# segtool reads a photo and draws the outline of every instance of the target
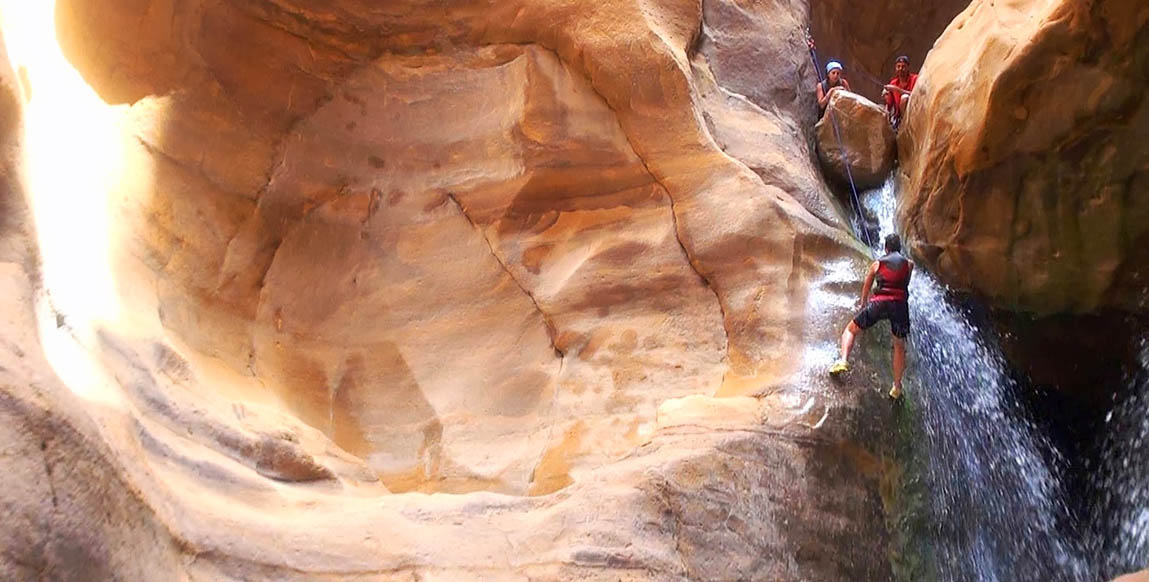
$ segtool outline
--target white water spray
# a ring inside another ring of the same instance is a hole
[[[937,579],[956,582],[1041,580],[1074,582],[1092,579],[1078,536],[1073,534],[1055,469],[1058,459],[1052,446],[1019,409],[1002,355],[953,303],[947,289],[920,266],[912,278],[910,306],[912,326],[906,387],[917,446],[924,458],[922,480],[928,502],[928,531],[914,533],[914,543],[932,554]],[[892,181],[863,197],[863,206],[878,219],[881,238],[894,231],[895,196]]]

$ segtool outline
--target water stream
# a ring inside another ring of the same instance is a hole
[[[1057,452],[1017,403],[1016,389],[999,348],[954,303],[946,288],[924,269],[917,268],[911,283],[911,331],[904,414],[913,457],[908,480],[921,490],[923,516],[907,532],[910,551],[923,555],[930,572],[916,574],[943,581],[1077,581],[1096,580],[1085,543],[1063,499]],[[878,220],[882,238],[893,230],[895,197],[892,184],[864,195],[862,203]]]
[[[1091,551],[1099,560],[1100,573],[1106,578],[1149,567],[1149,336],[1143,336],[1138,343],[1136,360],[1125,373],[1128,389],[1106,418],[1105,438],[1101,450],[1101,458],[1098,469],[1094,472],[1092,488],[1096,494],[1091,507]]]

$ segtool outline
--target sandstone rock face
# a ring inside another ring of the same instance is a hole
[[[796,54],[804,46],[791,32],[802,25],[802,15],[771,2],[708,2],[703,3],[704,23],[691,64],[695,85],[702,98],[703,115],[713,139],[721,149],[753,170],[765,184],[783,190],[827,224],[841,226],[842,210],[828,193],[809,147],[808,133],[816,121],[817,107],[805,85],[813,86],[814,72],[807,66],[809,61]]]
[[[35,302],[40,292],[39,252],[29,208],[22,196],[22,87],[5,51],[0,46],[0,460],[0,512],[6,524],[0,532],[0,580],[41,580],[146,579],[158,572],[179,572],[182,568],[182,554],[160,518],[134,491],[137,486],[117,458],[124,453],[98,436],[96,424],[85,411],[82,401],[60,382],[45,359],[38,332]]]
[[[1149,6],[1140,1],[1102,0],[1093,2],[973,3],[946,31],[929,57],[908,111],[908,125],[899,137],[903,200],[899,215],[917,255],[950,284],[982,292],[1002,307],[1038,313],[1085,312],[1107,307],[1144,312],[1148,306],[1144,292],[1149,253],[1149,151],[1142,143],[1149,130],[1149,103],[1146,99]]]
[[[815,126],[818,157],[826,173],[844,185],[851,177],[859,191],[880,186],[888,177],[893,168],[896,154],[895,135],[887,120],[883,109],[863,97],[844,91],[837,91],[831,97],[825,113]]]
[[[49,429],[70,435],[53,463],[88,459],[81,475],[99,486],[76,493],[76,503],[116,502],[105,523],[88,513],[52,529],[50,543],[101,550],[53,554],[46,565],[58,578],[82,578],[96,562],[109,579],[139,579],[141,570],[189,580],[667,579],[885,580],[891,578],[880,484],[886,478],[889,408],[872,392],[831,387],[821,379],[865,262],[814,166],[809,128],[814,105],[803,43],[779,31],[804,24],[805,4],[729,2],[457,3],[448,11],[419,2],[61,0],[54,15],[62,47],[87,84],[63,90],[71,76],[20,43],[12,59],[26,72],[25,195],[33,216],[8,238],[43,255],[18,261],[21,290],[10,310],[27,315],[0,347],[11,386],[50,386],[43,403],[24,388],[4,392],[35,403],[8,415],[22,452]],[[71,159],[106,154],[99,164],[54,174],[52,128],[68,127]],[[41,522],[54,511],[14,486],[0,500]],[[11,568],[22,568],[44,543],[32,538],[7,545]],[[21,368],[19,353],[47,354]],[[107,283],[109,304],[89,302]]]
[[[320,8],[307,3],[268,12],[219,3],[198,11],[148,12],[172,32],[92,49],[84,40],[113,34],[138,14],[69,1],[59,7],[65,47],[104,98],[136,101],[125,115],[137,141],[125,154],[128,166],[157,167],[117,198],[120,220],[137,226],[111,249],[119,281],[156,280],[155,310],[161,327],[191,350],[259,383],[252,396],[282,407],[370,464],[394,490],[544,492],[573,478],[569,473],[622,454],[639,443],[659,401],[694,393],[737,393],[783,383],[796,368],[804,296],[799,268],[817,272],[816,256],[841,236],[787,195],[715,148],[707,127],[699,124],[691,97],[696,73],[706,80],[706,65],[687,53],[704,12],[716,14],[708,29],[716,85],[751,86],[746,68],[785,53],[796,77],[803,55],[783,40],[760,56],[726,57],[729,39],[762,32],[723,3],[669,5],[659,10],[623,3],[561,15],[563,27],[541,26],[557,15],[534,3],[489,14],[461,7],[449,21],[464,51],[447,51],[407,30],[442,24],[430,14],[392,18],[343,6]],[[778,125],[792,151],[802,152],[802,141],[789,132],[810,104],[791,77],[782,75],[756,89],[780,114],[759,116]],[[819,181],[810,178],[788,187],[811,202],[829,199]],[[629,14],[652,24],[631,29],[605,23]],[[264,95],[254,81],[287,90]],[[832,203],[815,208],[829,220]]]
[[[860,5],[849,0],[828,0],[811,3],[811,32],[816,38],[819,55],[823,62],[834,58],[843,62],[853,89],[869,99],[880,102],[882,87],[875,80],[885,82],[893,77],[894,59],[903,54],[911,58],[911,70],[918,71],[935,41],[957,15],[970,4],[970,0],[889,0],[885,2]]]

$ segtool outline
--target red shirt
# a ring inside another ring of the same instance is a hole
[[[918,75],[911,73],[905,81],[896,76],[889,82],[889,84],[908,91],[912,91],[914,89]],[[887,104],[891,105],[895,104],[893,91],[885,97]],[[900,98],[901,94],[900,93],[896,96]]]

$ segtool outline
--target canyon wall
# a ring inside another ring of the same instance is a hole
[[[28,205],[10,239],[28,249],[12,313],[23,314],[3,352],[25,366],[5,365],[15,443],[31,452],[46,432],[62,435],[41,447],[52,504],[42,490],[6,488],[2,502],[49,526],[45,538],[11,541],[3,565],[18,578],[82,578],[96,569],[110,579],[137,579],[143,571],[196,580],[617,579],[890,580],[886,510],[898,473],[889,456],[891,409],[873,387],[886,385],[888,344],[869,346],[848,385],[830,385],[823,377],[867,259],[817,170],[812,148],[814,76],[801,35],[808,7],[800,2],[461,2],[275,1],[60,0],[52,16],[67,65],[40,58],[6,14],[24,112],[21,181],[8,198]]]
[[[917,72],[937,39],[956,16],[970,4],[969,0],[890,0],[862,5],[846,0],[832,0],[810,4],[811,18],[810,25],[822,64],[831,59],[839,60],[845,66],[846,75],[855,91],[880,104],[882,87],[878,82],[884,83],[894,76],[894,60],[903,54],[911,59],[911,71]]]

